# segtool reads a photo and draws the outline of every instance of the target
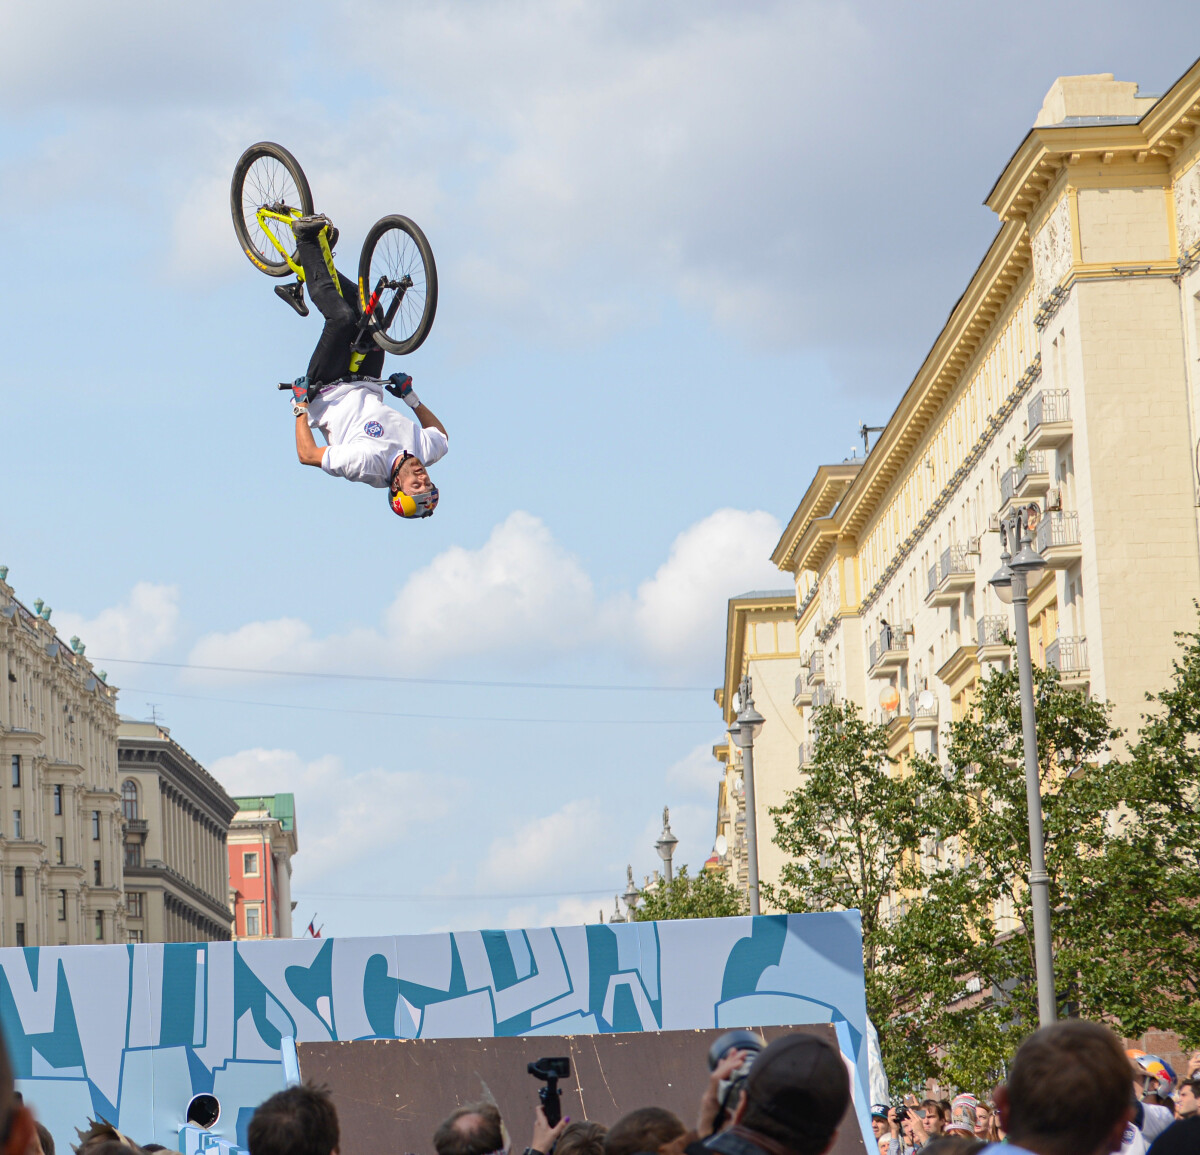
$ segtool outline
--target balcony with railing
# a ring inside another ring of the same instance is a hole
[[[807,682],[809,686],[817,686],[825,681],[824,662],[824,650],[813,650],[808,658],[807,665],[808,669]]]
[[[907,633],[904,628],[888,628],[881,629],[880,636],[869,645],[869,664],[868,675],[873,678],[887,675],[907,662],[909,653]]]
[[[806,673],[802,672],[795,677],[793,706],[798,709],[811,704],[812,696]]]
[[[993,662],[1007,660],[1011,655],[1011,646],[1008,619],[1002,615],[986,615],[979,618],[977,622],[977,644],[976,657],[978,662]]]
[[[801,769],[812,762],[814,754],[814,742],[801,742],[798,747],[798,767]]]
[[[947,606],[955,604],[965,590],[972,589],[975,583],[974,566],[964,546],[951,546],[943,552],[936,565],[929,568],[926,604],[933,606]]]
[[[927,689],[922,690],[914,690],[909,696],[909,729],[913,731],[937,728],[939,716],[937,695]]]
[[[1035,534],[1034,547],[1042,556],[1048,566],[1054,569],[1064,569],[1079,561],[1081,554],[1081,539],[1078,513],[1073,511],[1049,511],[1042,516],[1037,525]]]
[[[1045,656],[1047,666],[1051,666],[1058,670],[1063,684],[1069,686],[1079,686],[1087,683],[1090,676],[1086,637],[1063,637],[1057,638],[1046,647]]]
[[[836,683],[823,683],[814,689],[812,703],[814,710],[827,706],[836,704],[839,700],[838,687]]]
[[[1041,390],[1030,400],[1028,407],[1028,431],[1025,442],[1031,450],[1056,448],[1072,436],[1069,395],[1067,390]]]
[[[1016,496],[1020,498],[1043,497],[1050,486],[1050,454],[1043,450],[1028,450],[1023,461],[1018,464],[1015,485]]]

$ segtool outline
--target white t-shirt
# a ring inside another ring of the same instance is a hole
[[[309,405],[309,427],[322,433],[328,445],[320,466],[327,474],[387,489],[394,460],[404,452],[410,453],[428,468],[446,454],[449,445],[446,436],[436,428],[423,428],[399,413],[384,401],[382,381],[368,379],[352,382],[340,382],[321,390]]]
[[[1144,1155],[1153,1141],[1174,1121],[1174,1116],[1169,1108],[1155,1104],[1141,1103],[1141,1127],[1131,1123],[1126,1126],[1120,1155]]]

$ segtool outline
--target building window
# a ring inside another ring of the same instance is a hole
[[[57,917],[58,921],[66,921],[67,897],[67,892],[64,888],[58,892],[57,907]]]
[[[102,942],[104,938],[104,915],[102,911],[98,911],[95,915],[95,941]]]
[[[25,922],[16,922],[16,941],[15,946],[22,947],[26,946]]]
[[[256,937],[260,936],[260,909],[256,906],[251,907],[247,907],[245,911],[246,937]]]
[[[139,919],[144,918],[143,892],[131,891],[126,894],[127,905],[129,917]]]
[[[93,866],[94,868],[94,885],[98,887],[102,886],[101,860],[94,860]]]
[[[24,894],[24,868],[19,866],[14,869],[14,897],[22,897]]]
[[[127,843],[125,847],[125,867],[141,867],[142,863],[142,849],[140,843]]]
[[[13,838],[19,841],[22,837],[22,818],[20,809],[13,809]]]
[[[100,811],[94,810],[92,813],[92,839],[97,841],[101,838],[100,827]]]
[[[255,877],[259,875],[259,856],[257,852],[245,852],[243,855],[243,875],[247,877]]]
[[[131,929],[127,932],[129,944],[141,944],[143,941],[143,931],[139,929]]]
[[[56,815],[62,815],[63,811],[63,788],[61,784],[56,784],[53,788],[53,813]]]
[[[131,779],[127,779],[122,783],[121,792],[123,817],[128,821],[139,819],[138,788],[136,782]]]
[[[21,757],[18,753],[11,756],[12,780],[12,785],[19,788],[21,784]]]
[[[64,837],[60,836],[55,836],[55,843],[56,862],[61,865],[65,863]]]

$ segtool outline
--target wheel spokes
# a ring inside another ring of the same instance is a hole
[[[258,210],[264,207],[280,213],[302,208],[302,199],[295,181],[285,165],[273,156],[260,156],[249,166],[242,187],[242,213],[246,231],[261,258],[270,264],[281,265],[280,251],[272,241],[272,236],[284,251],[290,253],[294,251],[294,239],[289,225],[275,220],[259,221]]]
[[[416,330],[425,311],[426,299],[426,285],[425,264],[418,247],[410,235],[402,229],[394,227],[384,232],[376,244],[371,257],[371,282],[376,283],[381,275],[391,282],[411,281],[385,335],[398,343],[407,340]],[[380,303],[385,313],[391,303],[389,299]]]

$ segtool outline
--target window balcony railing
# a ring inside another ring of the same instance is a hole
[[[811,702],[812,694],[809,688],[806,674],[803,671],[795,677],[793,703],[794,707],[799,708]]]
[[[1070,676],[1085,673],[1088,669],[1087,639],[1083,637],[1058,637],[1046,647],[1045,656],[1047,666],[1053,666],[1066,680],[1072,680]]]
[[[814,690],[812,702],[813,708],[817,709],[836,704],[838,700],[838,689],[837,684],[823,683]]]
[[[1011,466],[1002,474],[1000,482],[1001,506],[1006,505],[1016,498],[1016,481],[1019,470],[1019,466]]]
[[[1036,394],[1029,403],[1027,411],[1028,421],[1027,443],[1031,449],[1051,448],[1068,439],[1071,434],[1071,421],[1069,395],[1067,390],[1043,390]]]
[[[1081,553],[1081,539],[1078,513],[1073,511],[1050,511],[1043,515],[1037,525],[1034,546],[1051,568],[1062,569],[1079,560]]]
[[[929,569],[926,602],[931,605],[950,605],[957,601],[963,590],[974,587],[974,569],[965,546],[956,545],[944,550],[937,564]]]
[[[818,684],[824,681],[824,651],[815,649],[809,656],[807,664],[808,668],[807,681],[810,686]]]
[[[979,618],[977,624],[977,643],[979,647],[984,648],[995,646],[1001,646],[1007,649],[1009,643],[1008,622],[1003,615],[987,615]]]
[[[812,762],[814,753],[814,742],[801,742],[798,747],[798,766],[802,768],[806,765]]]
[[[869,668],[872,672],[878,668],[890,667],[904,663],[908,656],[908,638],[904,629],[890,629],[880,633],[879,637],[869,645]]]
[[[1041,478],[1048,487],[1049,479],[1049,453],[1043,450],[1031,450],[1026,453],[1025,459],[1016,466],[1015,490],[1018,496],[1023,496]]]
[[[914,690],[909,696],[908,707],[909,705],[910,728],[915,729],[936,726],[939,714],[937,696],[928,690]],[[924,703],[921,701],[925,697]]]

